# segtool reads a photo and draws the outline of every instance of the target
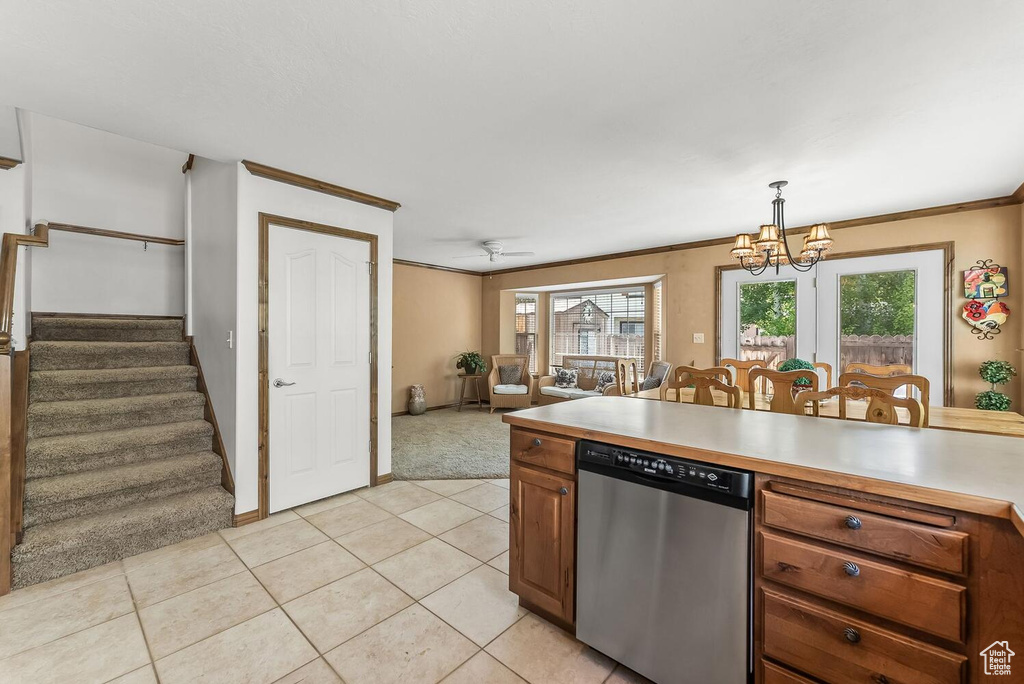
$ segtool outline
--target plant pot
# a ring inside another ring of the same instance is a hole
[[[811,384],[802,385],[794,384],[791,391],[794,398],[795,399],[798,393],[802,391],[808,391],[813,389]]]
[[[421,385],[413,385],[410,389],[410,397],[408,403],[408,411],[410,415],[416,416],[424,414],[427,408],[427,404],[424,387]]]

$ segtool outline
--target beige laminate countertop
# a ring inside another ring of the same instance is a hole
[[[1010,520],[1024,535],[1024,441],[1019,438],[875,424],[664,402],[642,401],[625,397],[594,397],[507,413],[502,420],[512,425],[695,459],[706,462],[851,489]]]

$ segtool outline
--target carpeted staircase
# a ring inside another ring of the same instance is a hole
[[[205,396],[197,390],[197,369],[190,364],[189,345],[183,341],[182,319],[80,318],[34,316],[30,350],[29,398],[24,506],[24,537],[12,554],[15,588],[27,586],[231,526],[234,498],[221,487],[222,458],[211,451],[214,427],[204,419]]]

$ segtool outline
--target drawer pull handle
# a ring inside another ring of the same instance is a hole
[[[857,530],[861,529],[862,525],[862,521],[856,516],[852,515],[848,515],[845,519],[845,524],[848,528],[853,530]]]
[[[541,446],[542,442],[540,438],[535,438],[533,441],[533,446],[537,447]]]
[[[855,577],[859,576],[860,572],[860,568],[855,562],[848,561],[844,564],[843,568],[846,574],[851,577]]]
[[[564,496],[568,494],[568,489],[564,486],[560,488],[559,493]]]
[[[843,634],[847,641],[851,643],[855,644],[860,642],[861,638],[859,631],[851,627],[844,628]]]

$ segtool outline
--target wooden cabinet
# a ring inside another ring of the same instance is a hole
[[[511,471],[510,542],[509,576],[510,590],[518,595],[524,605],[571,629],[574,620],[575,568],[576,485],[575,476],[522,464],[516,457],[516,444],[530,444],[539,437],[534,434],[520,435],[512,431],[513,459]],[[542,462],[561,466],[566,463],[563,446],[543,452],[549,441],[542,437],[542,443],[532,455],[545,456]]]
[[[878,498],[859,498],[852,492],[785,482],[759,475],[755,511],[755,626],[758,654],[762,659],[761,682],[781,681],[778,664],[783,672],[841,684],[859,682],[957,684],[965,681],[973,641],[968,633],[969,555],[971,534],[963,530],[954,513],[931,509],[914,509]]]

